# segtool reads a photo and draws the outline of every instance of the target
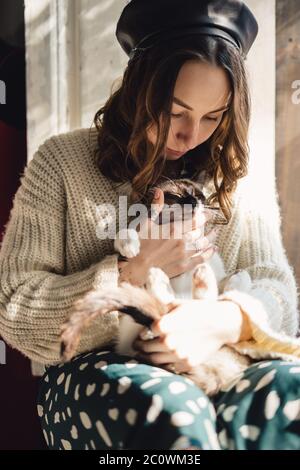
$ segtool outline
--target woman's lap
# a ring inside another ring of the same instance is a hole
[[[138,362],[134,359],[107,351],[100,350],[78,356],[73,360],[63,365],[50,367],[41,382],[38,400],[38,410],[45,438],[50,449],[159,449],[186,448],[194,445],[203,449],[215,449],[220,448],[229,449],[300,448],[299,410],[300,396],[300,366],[274,361],[259,363],[250,367],[228,391],[220,393],[213,400],[214,405],[195,384],[185,377],[173,374],[160,368]],[[217,409],[217,422],[215,413]]]
[[[95,351],[91,353],[81,355],[64,365],[50,367],[41,382],[38,400],[38,411],[46,441],[51,449],[155,449],[187,448],[193,445],[210,449],[219,447],[214,433],[215,423],[215,410],[202,391],[189,379],[147,364],[138,363],[135,359],[125,356],[121,356],[109,351]]]

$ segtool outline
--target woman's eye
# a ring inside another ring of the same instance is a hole
[[[218,117],[216,118],[208,117],[204,118],[209,121],[213,121],[216,122],[218,121]],[[171,113],[171,115],[170,113],[171,117],[178,118],[182,117],[182,114],[177,114]]]
[[[215,121],[215,123],[218,119],[218,116],[217,118],[207,117],[205,118],[210,121]]]

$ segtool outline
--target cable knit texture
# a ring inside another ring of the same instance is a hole
[[[114,207],[116,212],[116,231],[119,226],[119,196],[130,194],[131,183],[117,184],[102,175],[93,158],[93,151],[97,143],[95,130],[79,129],[74,131],[51,137],[40,146],[21,176],[21,184],[15,196],[9,220],[6,226],[0,253],[0,333],[5,341],[38,364],[56,364],[60,362],[60,327],[72,310],[72,305],[90,289],[99,287],[104,288],[118,285],[117,255],[114,251],[112,239],[100,239],[97,235],[97,227],[114,223]],[[289,338],[296,335],[298,326],[298,295],[295,277],[282,244],[280,216],[278,202],[272,198],[263,204],[250,203],[245,186],[241,181],[234,196],[234,205],[231,219],[228,225],[222,227],[216,243],[228,274],[233,273],[237,269],[246,269],[253,280],[253,289],[241,299],[238,292],[232,291],[228,294],[249,316],[253,316],[252,326],[256,333],[256,339],[241,346],[245,352],[253,349],[253,344],[270,338],[273,342],[285,340],[289,344],[294,345],[293,353],[300,357],[298,340]],[[118,315],[116,311],[100,317],[84,331],[76,353],[89,351],[97,347],[109,347],[118,333]],[[213,189],[211,181],[203,190],[207,196]],[[32,367],[37,375],[42,371]],[[256,307],[252,300],[257,299]]]

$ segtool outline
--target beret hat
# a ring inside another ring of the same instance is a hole
[[[209,35],[225,39],[240,51],[241,55],[245,60],[258,32],[258,24],[253,14],[243,1],[237,0],[131,0],[124,8],[118,21],[116,31],[116,37],[122,48],[131,59],[143,51],[162,42],[166,42],[176,38],[197,34],[204,35]]]

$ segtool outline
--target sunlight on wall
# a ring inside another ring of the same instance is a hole
[[[276,51],[275,0],[269,0],[262,2],[258,0],[246,0],[246,3],[256,16],[259,26],[259,33],[246,61],[249,77],[252,106],[252,112],[249,133],[250,158],[249,167],[249,175],[246,179],[245,184],[249,191],[249,203],[269,207],[272,214],[271,207],[274,201],[275,177],[275,106],[276,80],[275,57]]]
[[[252,115],[249,136],[250,155],[249,172],[249,178],[254,182],[249,185],[255,184],[256,189],[251,196],[260,200],[274,190],[275,174],[275,113],[276,73],[275,60],[276,52],[275,48],[276,44],[275,13],[275,0],[269,0],[262,2],[259,0],[247,0],[246,2],[251,9],[258,20],[259,26],[259,33],[246,62],[249,69],[250,81],[250,88],[252,96]]]

